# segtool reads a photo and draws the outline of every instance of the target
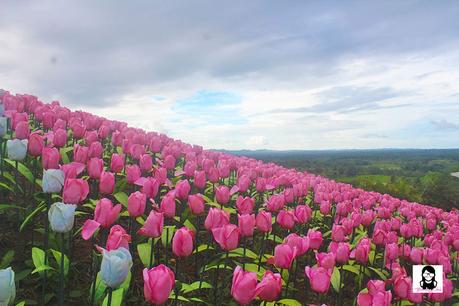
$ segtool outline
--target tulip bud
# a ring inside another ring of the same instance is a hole
[[[123,170],[124,166],[124,156],[119,154],[113,153],[115,154],[112,154],[110,166],[111,171],[115,173],[119,173]]]
[[[44,170],[42,184],[43,192],[46,193],[58,193],[61,191],[64,184],[64,171],[56,169],[51,169],[47,170]]]
[[[74,224],[74,220],[76,205],[72,204],[65,204],[61,202],[56,202],[50,206],[48,213],[48,218],[50,223],[51,229],[55,232],[62,233],[66,233],[72,230]]]
[[[152,238],[156,238],[161,236],[163,229],[164,221],[164,217],[163,213],[159,213],[153,210],[152,210],[146,220],[142,228],[139,229],[138,234],[148,237]]]
[[[305,269],[305,273],[309,280],[312,290],[316,292],[324,294],[328,291],[330,284],[330,283],[332,272],[331,270],[321,267],[312,267],[306,266]]]
[[[27,151],[28,140],[26,139],[21,140],[17,139],[12,139],[14,140],[7,140],[7,144],[8,158],[15,161],[21,161],[26,157]]]
[[[130,216],[135,217],[135,218],[140,216],[144,213],[146,206],[146,195],[138,191],[135,192],[130,194],[129,198],[128,199],[128,211],[130,215]]]
[[[236,201],[236,205],[238,213],[241,214],[250,214],[253,212],[254,204],[254,199],[249,197],[245,197],[239,196]]]
[[[295,216],[292,210],[281,210],[278,215],[277,218],[277,222],[282,228],[287,229],[292,229],[295,225]]]
[[[231,290],[231,294],[235,300],[239,303],[243,305],[247,305],[254,299],[256,295],[257,281],[257,274],[254,272],[247,272],[243,270],[240,266],[237,266],[234,271],[233,274]]]
[[[15,299],[16,293],[15,282],[14,277],[15,279],[15,274],[11,267],[8,267],[8,268],[0,270],[0,305],[6,305],[4,306],[13,305]]]
[[[194,194],[188,196],[188,205],[193,215],[199,215],[204,212],[205,207],[204,203],[204,199],[201,194]]]
[[[108,287],[112,288],[116,288],[123,283],[127,276],[132,266],[132,258],[130,252],[125,248],[120,248],[118,249],[109,251],[103,250],[103,255],[100,274],[102,280]]]
[[[99,189],[100,193],[105,194],[112,194],[114,190],[115,184],[115,177],[113,173],[103,171],[100,176],[99,187]]]
[[[175,284],[175,277],[173,271],[161,263],[160,265],[151,269],[144,269],[143,272],[144,286],[144,290],[145,300],[150,303],[157,305],[161,305],[167,301],[172,290]]]
[[[242,237],[248,237],[253,236],[253,233],[255,225],[256,220],[254,214],[244,214],[242,215],[238,215],[238,224],[240,231]]]
[[[272,227],[272,217],[270,212],[262,211],[261,211],[257,214],[256,219],[256,226],[258,230],[264,233],[271,231]]]
[[[214,228],[220,227],[229,224],[229,220],[230,218],[229,213],[224,211],[217,208],[210,208],[210,209],[207,216],[205,220],[205,228],[209,231],[210,231]]]
[[[276,246],[274,252],[274,263],[276,267],[283,269],[290,269],[291,265],[297,254],[297,249],[294,247],[293,249],[290,245],[282,243]]]
[[[261,300],[269,302],[276,301],[281,293],[282,287],[282,279],[280,273],[274,273],[270,270],[266,270],[262,280],[256,287],[256,292],[258,292],[258,296]]]
[[[67,179],[64,184],[63,193],[63,202],[67,204],[78,204],[84,200],[85,200],[89,193],[89,186],[87,181],[82,179]]]
[[[107,239],[106,246],[107,251],[115,250],[121,248],[129,249],[129,242],[131,241],[131,237],[125,230],[122,226],[118,225],[113,225],[111,228]]]
[[[218,203],[223,205],[228,203],[230,195],[230,191],[228,187],[224,185],[220,186],[215,189],[215,193],[216,199]]]
[[[193,242],[194,232],[187,228],[187,227],[183,227],[176,231],[172,240],[172,248],[173,254],[177,256],[178,257],[186,257],[190,255],[193,251]]]
[[[230,251],[238,247],[240,231],[238,227],[232,224],[228,224],[221,227],[214,228],[212,229],[212,233],[214,238],[217,242],[219,244],[220,248],[226,251]]]

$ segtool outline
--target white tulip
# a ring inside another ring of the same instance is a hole
[[[8,158],[12,160],[19,161],[23,160],[26,156],[27,152],[28,139],[21,140],[17,139],[12,139],[14,140],[8,140],[7,143]]]
[[[57,202],[52,204],[48,212],[48,218],[50,223],[51,229],[55,232],[62,233],[66,233],[73,229],[74,224],[74,220],[75,212],[77,205],[71,204],[65,204],[61,202]]]
[[[49,169],[44,171],[42,184],[43,192],[48,193],[59,193],[62,189],[64,182],[65,175],[63,171],[59,169]]]

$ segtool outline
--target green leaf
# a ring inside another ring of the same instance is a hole
[[[182,284],[181,292],[184,294],[186,294],[195,290],[199,290],[200,282],[201,281],[196,281],[195,283],[189,284],[182,283],[181,286]],[[208,283],[203,281],[201,284],[201,289],[206,289],[213,288],[211,287],[213,286]]]
[[[57,251],[53,249],[51,249],[51,250],[59,268],[60,270],[61,258],[61,252]],[[64,254],[64,275],[66,276],[68,275],[69,267],[70,262],[69,261],[68,257]]]
[[[18,163],[18,169],[19,173],[25,177],[29,182],[34,183],[34,177],[32,173],[23,163],[19,162]],[[16,167],[15,164],[17,162],[9,159],[3,159],[8,163],[14,168]]]
[[[119,192],[114,194],[115,199],[125,207],[127,208],[128,206],[128,195],[124,192]]]
[[[45,259],[45,252],[41,249],[37,247],[33,247],[32,250],[32,258],[34,266],[37,268],[44,265]]]
[[[55,270],[54,268],[48,265],[43,265],[38,267],[32,271],[32,274],[39,272],[41,272],[47,270]]]
[[[376,273],[382,280],[385,280],[389,277],[385,274],[388,273],[384,271],[380,271],[380,270],[373,267],[366,267]]]
[[[256,259],[258,259],[258,255],[254,253],[254,252],[247,248],[246,247],[246,252],[245,256],[249,258]],[[242,248],[238,248],[230,252],[230,254],[233,253],[239,256],[243,256],[244,252],[244,249]]]
[[[161,241],[163,245],[163,246],[170,245],[171,243],[172,238],[175,232],[176,227],[174,226],[164,226],[163,231],[161,237]],[[167,245],[166,243],[167,240]]]
[[[298,301],[294,299],[283,299],[277,302],[277,303],[282,305],[293,306],[301,306],[302,304]]]
[[[16,209],[21,209],[25,210],[27,208],[16,205],[10,204],[0,204],[0,210],[13,209],[13,208]]]
[[[15,274],[15,281],[18,282],[24,279],[30,274],[32,270],[30,269],[26,269],[19,272],[20,273]]]
[[[211,250],[215,249],[210,245],[206,244],[200,244],[197,249],[196,251],[196,248],[193,252],[194,254],[197,253],[204,251]]]
[[[120,306],[122,305],[123,297],[125,289],[123,288],[119,288],[113,291],[112,290],[112,295],[111,306]],[[108,294],[104,297],[103,306],[107,306],[108,304]]]
[[[177,300],[185,302],[188,302],[191,301],[186,298],[180,295],[178,295]],[[175,296],[174,290],[172,290],[169,296],[170,301],[171,300],[175,300],[176,294]]]
[[[60,153],[63,163],[66,164],[70,163],[70,161],[67,153],[73,150],[73,147],[71,146],[63,148],[60,149]]]
[[[26,302],[24,301],[22,301],[17,304],[15,305],[18,306],[25,306],[26,304]]]
[[[46,204],[43,202],[41,202],[36,209],[29,214],[24,220],[20,227],[20,231],[22,231],[35,216],[36,215],[40,213],[46,209]]]
[[[340,277],[341,277],[339,269],[335,266],[331,277],[331,282],[333,289],[337,292],[341,291],[340,290]]]
[[[137,250],[140,258],[144,266],[145,267],[149,267],[150,257],[151,243],[152,243],[150,238],[149,242],[140,244],[137,245]],[[154,261],[155,260],[153,256],[153,263]]]
[[[13,259],[15,254],[14,250],[8,250],[2,258],[1,262],[0,263],[0,269],[4,269],[10,266],[10,262],[11,263]]]
[[[344,265],[342,268],[345,270],[349,271],[357,275],[359,275],[360,271],[359,273],[359,268],[355,266],[349,265]]]
[[[8,190],[11,192],[13,192],[13,188],[12,188],[6,184],[1,182],[0,183],[0,187]]]
[[[196,229],[195,227],[189,219],[186,219],[183,224],[185,226],[196,233]]]

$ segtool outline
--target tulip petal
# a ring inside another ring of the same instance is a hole
[[[89,240],[100,226],[100,223],[94,220],[90,219],[89,219],[85,221],[85,222],[82,229],[82,238],[85,240]]]

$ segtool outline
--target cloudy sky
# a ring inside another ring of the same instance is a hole
[[[134,126],[165,133],[172,137],[209,148],[242,149],[320,149],[396,147],[405,148],[446,148],[459,147],[459,2],[453,1],[157,1],[3,1],[0,13],[0,86],[13,92],[35,94],[45,101],[56,99],[72,109],[82,109],[113,119],[123,120]]]

